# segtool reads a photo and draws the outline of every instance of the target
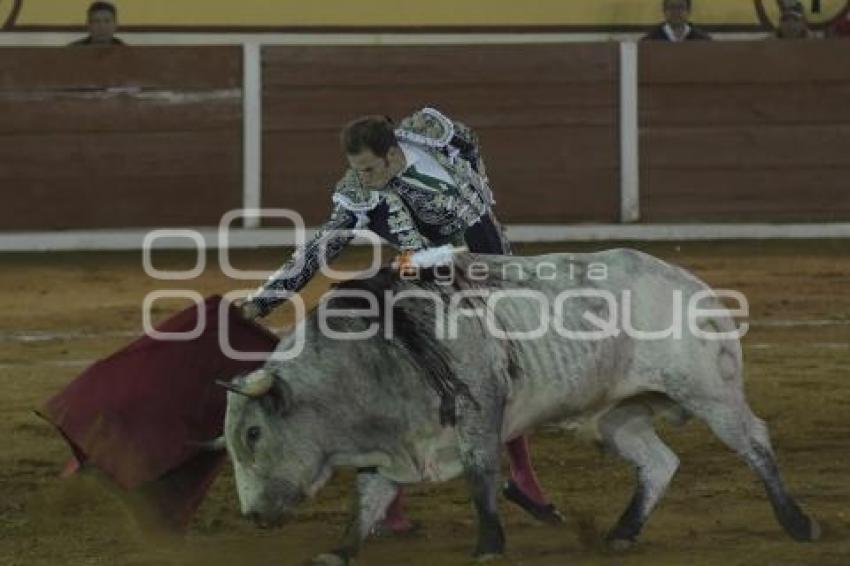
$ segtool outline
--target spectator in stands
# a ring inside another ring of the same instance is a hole
[[[827,37],[850,38],[850,0],[847,3],[843,9],[834,19],[830,21],[827,30]]]
[[[115,6],[108,2],[99,1],[91,3],[87,11],[87,23],[89,35],[70,44],[73,46],[101,46],[124,45],[124,42],[119,39],[114,35],[117,29],[117,10]]]
[[[776,37],[780,39],[807,39],[811,37],[811,33],[802,4],[785,9],[781,12],[780,21],[776,31]]]
[[[772,30],[774,37],[781,39],[807,39],[813,36],[810,29],[802,2],[798,0],[776,0],[780,11],[780,17],[778,25],[774,25],[770,20],[764,6],[764,0],[754,0],[755,7],[758,19],[762,26]]]
[[[691,6],[691,0],[663,0],[662,5],[665,20],[642,39],[649,40],[654,40],[676,42],[694,40],[710,40],[711,38],[707,33],[693,26],[689,21]]]

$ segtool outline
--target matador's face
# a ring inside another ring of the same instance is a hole
[[[348,154],[347,158],[350,166],[357,174],[364,187],[371,190],[379,190],[384,189],[391,179],[397,175],[403,170],[405,162],[403,152],[397,147],[392,147],[384,158],[379,156],[367,149],[355,154]]]

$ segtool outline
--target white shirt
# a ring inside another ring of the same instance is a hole
[[[414,145],[403,142],[398,143],[404,155],[406,163],[405,170],[411,166],[415,166],[416,170],[420,173],[439,179],[450,185],[455,184],[453,180],[446,169],[439,164],[434,158],[425,151]]]
[[[672,28],[668,23],[664,23],[663,29],[666,35],[671,42],[677,42],[684,41],[687,37],[691,31],[691,27],[686,23],[682,35],[680,36],[675,33]]]

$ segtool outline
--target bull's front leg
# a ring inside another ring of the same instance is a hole
[[[371,468],[358,470],[352,516],[343,541],[339,548],[330,553],[320,555],[313,560],[313,566],[338,566],[347,565],[358,553],[361,545],[378,522],[384,519],[387,509],[398,493],[398,485],[380,475],[376,470]]]
[[[505,537],[498,512],[497,501],[499,490],[499,459],[501,442],[498,433],[490,427],[476,426],[476,423],[461,423],[458,427],[462,461],[473,503],[477,513],[479,530],[474,555],[480,562],[501,556],[505,548]]]

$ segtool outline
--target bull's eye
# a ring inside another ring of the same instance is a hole
[[[259,440],[261,435],[261,431],[260,427],[256,426],[252,426],[247,429],[246,434],[246,441],[249,447],[253,447]]]

